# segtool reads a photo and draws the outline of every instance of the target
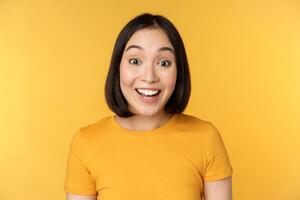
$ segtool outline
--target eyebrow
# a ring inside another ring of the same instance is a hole
[[[174,52],[172,48],[168,47],[162,47],[157,50],[159,51],[169,51],[174,54]],[[125,51],[125,52],[132,48],[138,48],[136,49],[144,50],[141,46],[135,45],[130,45]]]

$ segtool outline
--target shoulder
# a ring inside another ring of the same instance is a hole
[[[104,132],[109,126],[108,127],[109,120],[110,120],[112,116],[110,115],[111,116],[106,116],[94,122],[84,126],[80,127],[77,133],[83,139],[92,138],[98,136],[100,132],[101,133]]]
[[[193,115],[182,113],[178,115],[175,123],[177,128],[180,132],[189,133],[192,135],[194,135],[200,139],[205,141],[208,142],[212,140],[217,130],[213,124],[213,123],[209,121],[199,117]]]
[[[184,113],[180,113],[182,114],[178,114],[178,116],[176,120],[176,124],[178,124],[182,126],[200,129],[204,131],[211,131],[214,129],[214,125],[209,121],[199,117],[192,115]]]

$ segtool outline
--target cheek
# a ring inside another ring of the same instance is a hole
[[[176,79],[177,73],[176,69],[171,71],[170,71],[164,74],[161,80],[164,82],[165,87],[169,88],[171,90],[175,87],[176,83]]]
[[[120,79],[121,85],[127,86],[131,86],[133,83],[135,79],[136,73],[135,73],[131,70],[129,69],[125,66],[121,66],[120,69]]]

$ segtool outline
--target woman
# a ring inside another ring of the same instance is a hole
[[[169,199],[176,200],[228,200],[232,199],[231,176],[233,171],[221,136],[212,123],[183,113],[188,103],[191,89],[189,67],[183,42],[175,26],[166,18],[160,15],[152,15],[148,13],[144,13],[131,20],[118,35],[113,52],[105,87],[106,102],[115,115],[105,117],[93,124],[81,128],[74,136],[71,144],[66,172],[65,191],[69,200],[89,200],[98,198],[104,200],[165,200]]]

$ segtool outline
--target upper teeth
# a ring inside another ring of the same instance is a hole
[[[139,92],[146,95],[153,95],[158,93],[159,91],[160,90],[155,90],[141,89],[137,89],[138,91]]]

